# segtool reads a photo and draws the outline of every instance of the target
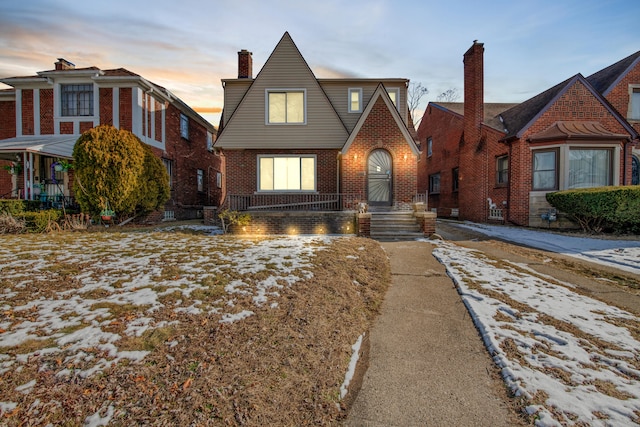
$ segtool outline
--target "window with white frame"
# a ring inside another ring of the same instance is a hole
[[[267,110],[266,119],[268,124],[303,124],[306,122],[305,103],[305,90],[273,90],[269,89],[267,92]]]
[[[61,90],[61,116],[93,116],[93,84],[63,84],[60,86]]]
[[[173,174],[173,161],[168,159],[163,158],[162,161],[167,171],[169,178],[169,187],[173,189],[173,184],[172,180]]]
[[[400,92],[399,88],[389,88],[387,91],[390,98],[396,108],[397,110],[398,108],[399,100],[400,96]]]
[[[497,157],[496,162],[496,185],[506,185],[508,182],[508,168],[509,164],[507,155]]]
[[[628,116],[629,120],[640,120],[640,87],[631,87],[630,90],[629,113]]]
[[[316,156],[258,156],[258,187],[259,191],[316,191]]]
[[[181,137],[185,139],[189,139],[189,119],[185,114],[181,113],[180,116],[180,129]]]
[[[197,169],[197,191],[199,192],[203,192],[204,190],[204,171],[201,169]]]
[[[557,171],[558,161],[558,150],[539,150],[533,152],[533,190],[558,190],[558,175]]]
[[[429,176],[429,193],[432,194],[439,194],[440,192],[440,173],[438,173]]]
[[[362,112],[362,88],[350,88],[348,92],[348,96],[349,110],[350,113],[358,113]]]
[[[587,149],[579,148],[569,150],[569,179],[567,187],[570,189],[579,188],[586,188],[612,185],[613,181],[612,168],[612,149]]]

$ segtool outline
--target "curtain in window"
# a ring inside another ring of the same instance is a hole
[[[292,191],[300,190],[305,191],[315,191],[315,158],[311,157],[261,157],[259,163],[260,170],[259,173],[260,178],[259,189],[263,191],[283,190]]]
[[[569,179],[568,188],[583,188],[604,186],[611,185],[611,150],[602,149],[596,150],[581,149],[579,150],[570,150]]]

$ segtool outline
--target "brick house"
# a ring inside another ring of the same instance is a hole
[[[19,174],[9,174],[0,170],[0,196],[42,201],[57,206],[62,202],[73,203],[73,171],[57,172],[55,166],[63,160],[72,160],[73,146],[81,133],[97,125],[106,124],[131,131],[152,149],[168,169],[171,181],[171,197],[165,206],[164,212],[156,212],[148,219],[188,219],[200,216],[204,205],[218,205],[222,192],[222,160],[213,150],[215,128],[168,90],[124,68],[103,70],[96,67],[76,68],[74,64],[61,58],[55,63],[55,69],[39,72],[34,76],[4,78],[0,81],[13,88],[0,91],[0,161],[4,165],[18,164],[21,170]]]
[[[429,103],[418,130],[418,140],[426,146],[426,152],[419,161],[419,178],[418,191],[428,191],[429,207],[437,211],[439,216],[450,216],[478,222],[499,221],[525,226],[568,226],[566,221],[547,221],[551,207],[545,199],[546,192],[573,188],[632,184],[632,149],[638,138],[637,132],[619,111],[580,73],[520,104],[485,104],[483,100],[483,44],[475,42],[464,55],[464,103]]]
[[[416,193],[417,159],[420,153],[408,128],[407,79],[399,78],[372,79],[356,78],[317,79],[289,35],[285,33],[256,77],[252,76],[252,54],[246,50],[238,52],[238,78],[223,80],[224,94],[224,108],[215,147],[222,151],[226,167],[226,203],[231,209],[261,211],[353,211],[361,201],[380,209],[402,209],[410,207]],[[340,232],[338,224],[326,231]]]

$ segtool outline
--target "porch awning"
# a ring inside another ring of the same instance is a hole
[[[530,142],[538,142],[556,140],[582,140],[611,141],[628,140],[631,136],[627,134],[617,134],[606,129],[600,122],[588,121],[557,121],[546,129],[533,135],[529,139]]]
[[[7,157],[2,154],[11,154],[27,152],[49,156],[71,159],[72,157],[74,145],[79,137],[78,135],[44,135],[40,136],[23,136],[0,140],[0,157]]]

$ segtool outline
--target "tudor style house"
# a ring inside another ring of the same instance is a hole
[[[545,197],[547,192],[576,188],[632,184],[633,145],[638,142],[638,133],[626,118],[634,115],[634,84],[626,81],[630,77],[637,78],[637,71],[630,72],[629,67],[635,67],[638,57],[613,71],[597,73],[587,79],[578,74],[532,98],[519,104],[485,104],[483,100],[483,44],[475,42],[464,55],[464,103],[429,103],[418,130],[418,140],[426,146],[426,152],[419,162],[419,191],[428,191],[428,206],[440,216],[449,216],[478,222],[499,221],[517,225],[553,227],[570,225],[555,216]],[[601,93],[593,82],[606,80],[607,92]],[[611,86],[625,86],[626,98]],[[625,115],[617,110],[624,107]]]
[[[382,209],[408,209],[416,193],[418,149],[408,128],[407,88],[409,80],[402,78],[368,79],[360,78],[318,79],[314,74],[289,35],[285,33],[256,77],[252,76],[252,54],[246,50],[238,51],[238,78],[223,80],[224,108],[215,147],[223,152],[226,166],[226,203],[230,208],[240,210],[293,210],[340,211],[356,209],[361,202]]]
[[[74,64],[61,58],[55,64],[55,69],[39,72],[34,76],[1,78],[1,82],[13,88],[0,91],[0,164],[7,166],[11,174],[0,170],[0,198],[21,198],[27,200],[41,200],[46,207],[73,203],[73,171],[58,171],[60,165],[72,160],[73,147],[81,133],[95,126],[106,124],[131,131],[152,149],[166,166],[170,176],[171,196],[163,212],[154,213],[149,220],[197,218],[205,205],[218,205],[222,192],[222,160],[213,150],[215,128],[192,109],[168,90],[124,68],[103,70],[96,67],[76,68]]]

